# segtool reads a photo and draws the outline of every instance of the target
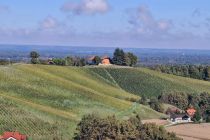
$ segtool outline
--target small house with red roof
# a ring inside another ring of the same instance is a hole
[[[20,132],[4,132],[2,136],[0,136],[0,140],[27,140],[27,136],[19,133]]]
[[[188,108],[186,111],[189,116],[192,117],[195,115],[196,111],[195,109],[191,107],[192,108]]]
[[[111,58],[107,56],[103,56],[101,59],[101,64],[106,65],[110,65],[111,64],[110,59]]]

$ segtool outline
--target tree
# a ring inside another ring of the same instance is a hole
[[[148,105],[147,99],[145,95],[142,95],[140,101],[139,99],[139,103],[144,105]]]
[[[101,58],[99,56],[95,56],[94,60],[93,58],[93,63],[97,65],[100,63],[101,63]]]
[[[128,66],[133,66],[137,64],[137,60],[138,60],[137,56],[130,52],[128,52],[127,55],[130,60],[130,65]]]
[[[30,51],[31,63],[34,64],[39,64],[40,63],[39,59],[39,55],[40,56],[38,52],[34,51],[32,51],[31,53]]]
[[[163,127],[160,127],[154,124],[142,124],[141,121],[140,117],[138,115],[127,120],[119,120],[114,116],[109,116],[105,118],[102,118],[96,115],[87,115],[82,118],[81,122],[77,125],[76,131],[74,139],[77,140],[113,140],[111,139],[118,140],[180,140],[174,133],[170,133],[166,131]]]
[[[113,59],[113,63],[116,65],[125,65],[125,54],[123,50],[119,48],[116,48],[114,52]]]
[[[73,66],[74,64],[74,58],[69,56],[65,58],[65,65],[68,66]]]
[[[55,58],[51,61],[53,61],[55,65],[65,66],[65,60],[61,58]]]
[[[151,99],[149,104],[152,109],[158,112],[159,112],[163,113],[164,111],[163,105],[155,98],[153,98]]]

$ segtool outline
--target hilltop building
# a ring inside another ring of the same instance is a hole
[[[25,135],[23,135],[18,132],[4,132],[2,136],[0,136],[0,140],[27,140],[27,136]]]

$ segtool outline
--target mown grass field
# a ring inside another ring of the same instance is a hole
[[[76,124],[77,124],[82,116],[89,113],[96,113],[102,116],[115,114],[118,118],[126,118],[136,113],[140,114],[142,118],[158,118],[164,116],[156,112],[145,106],[133,103],[128,100],[133,99],[137,99],[141,98],[124,90],[111,75],[112,70],[108,70],[107,75],[101,76],[92,69],[88,68],[62,67],[56,66],[34,65],[20,64],[18,65],[0,67],[0,133],[7,131],[18,131],[22,133],[27,134],[31,139],[42,140],[57,138],[66,140],[71,139],[75,131]]]
[[[161,94],[161,93],[174,91],[181,92],[194,93],[209,92],[210,94],[210,82],[199,80],[181,77],[173,75],[165,74],[154,71],[144,68],[95,68],[89,69],[99,77],[103,77],[107,82],[112,84],[117,86],[115,87],[119,87],[124,90],[130,93],[132,93],[136,95],[143,95],[143,94],[149,97],[153,96],[157,96]]]

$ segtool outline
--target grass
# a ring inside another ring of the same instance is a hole
[[[58,137],[58,139],[71,139],[75,131],[76,125],[83,115],[90,113],[97,113],[103,116],[115,114],[119,118],[126,118],[139,112],[142,118],[161,118],[163,115],[154,111],[148,107],[133,103],[129,101],[130,99],[134,100],[138,100],[140,97],[124,90],[124,89],[109,70],[100,69],[107,74],[101,76],[99,72],[96,73],[93,69],[87,68],[63,67],[56,66],[34,65],[20,64],[22,65],[16,65],[4,67],[0,67],[0,132],[8,131],[19,131],[22,133],[26,134],[33,139],[39,140],[52,139]]]

